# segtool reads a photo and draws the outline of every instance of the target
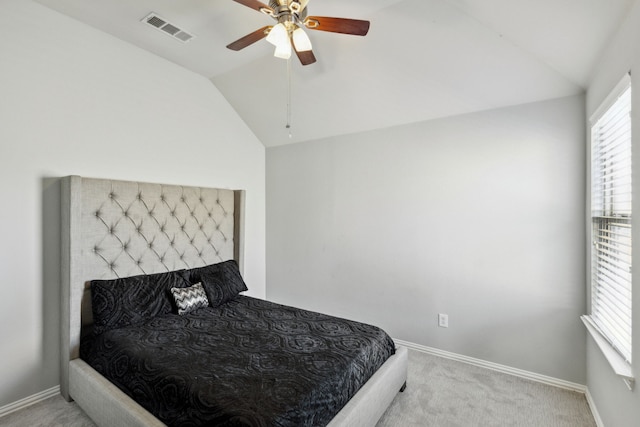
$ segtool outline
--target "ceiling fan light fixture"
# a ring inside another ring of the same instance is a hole
[[[291,45],[289,41],[287,39],[286,43],[281,44],[276,46],[274,54],[275,57],[283,59],[288,59],[291,57],[292,51]]]
[[[292,35],[293,43],[297,51],[299,52],[312,51],[312,45],[310,40],[308,36],[302,28],[299,27],[295,30],[294,30]]]
[[[288,31],[283,23],[278,23],[277,25],[273,26],[266,38],[266,41],[272,44],[277,47],[285,46],[285,44],[290,45]]]

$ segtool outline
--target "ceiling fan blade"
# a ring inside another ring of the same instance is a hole
[[[299,51],[295,50],[295,46],[294,45],[294,49],[302,65],[308,65],[312,64],[316,62],[316,58],[312,51],[311,50],[305,51]]]
[[[274,13],[272,9],[267,5],[257,0],[232,0],[234,1],[241,4],[260,12],[266,11],[270,11],[272,15]]]
[[[227,48],[232,49],[230,50],[238,51],[266,37],[273,26],[265,26],[227,45]]]
[[[346,34],[363,36],[367,34],[370,26],[370,21],[341,18],[310,16],[305,19],[304,24],[308,29]]]

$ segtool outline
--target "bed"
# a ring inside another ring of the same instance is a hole
[[[74,400],[99,426],[226,425],[294,425],[373,426],[406,382],[407,349],[395,347],[385,332],[372,326],[289,307],[243,295],[243,221],[245,197],[244,191],[97,179],[72,176],[62,179],[62,294],[61,393],[68,400]],[[168,300],[157,306],[138,297],[138,308],[125,314],[104,318],[102,308],[109,306],[110,294],[102,289],[126,289],[137,301],[135,286],[140,284],[159,283]],[[211,301],[177,315],[182,299],[171,300],[171,290],[193,302],[203,297]],[[162,370],[166,370],[152,382],[125,384],[124,379]],[[293,379],[316,376],[322,392],[310,391]],[[316,373],[293,374],[295,365],[314,366]],[[217,402],[222,399],[231,401],[232,410],[221,415]],[[241,373],[234,386],[218,386],[225,376],[233,382],[234,370]],[[226,342],[230,349],[212,351],[208,346],[212,340],[220,344]],[[139,360],[130,350],[137,347],[148,357]],[[259,366],[264,370],[247,377],[246,370]],[[361,352],[365,342],[377,348],[374,352]],[[173,348],[178,354],[160,353],[157,348]],[[219,278],[223,295],[211,288]],[[350,347],[352,356],[344,356],[338,351]],[[184,377],[195,378],[195,382],[182,386]],[[350,367],[342,373],[331,370],[342,365]],[[138,346],[143,339],[158,347]],[[190,371],[178,370],[182,365],[192,365]],[[173,415],[163,412],[181,405]],[[351,377],[360,377],[360,383],[345,380]],[[152,314],[138,319],[136,312]],[[282,354],[283,341],[290,352]],[[222,363],[221,368],[209,369],[215,363]],[[313,352],[322,346],[325,352]],[[334,382],[322,382],[333,376]],[[150,395],[147,389],[160,391]],[[107,367],[109,359],[117,362]],[[246,350],[240,357],[238,348]]]

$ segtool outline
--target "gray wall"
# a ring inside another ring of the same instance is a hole
[[[640,51],[639,47],[640,33],[640,2],[636,2],[628,15],[626,22],[617,35],[606,48],[593,75],[587,94],[587,115],[591,116],[627,71],[631,71],[632,86],[633,202],[634,217],[633,222],[633,241],[636,248],[640,239],[640,156]],[[634,391],[629,391],[620,377],[616,376],[592,338],[587,339],[587,384],[603,423],[608,427],[637,427],[640,423],[640,388],[637,383]],[[640,380],[640,263],[635,262],[633,266],[633,323],[632,327],[633,361],[632,366],[636,380]]]
[[[59,176],[73,175],[177,184],[247,189],[246,246],[245,273],[252,295],[265,296],[265,149],[212,84],[204,78],[28,0],[2,0],[0,5],[0,197],[2,208],[0,227],[0,290],[0,407],[56,386],[59,382],[59,228]]]
[[[585,204],[584,98],[579,96],[425,122],[377,131],[267,149],[267,299],[377,324],[399,339],[574,382],[585,384],[585,331],[578,317],[585,312]],[[437,327],[437,313],[448,313],[450,325],[447,329]]]

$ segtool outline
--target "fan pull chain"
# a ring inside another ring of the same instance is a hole
[[[292,79],[291,60],[290,57],[287,61],[287,77],[288,81],[287,100],[287,121],[286,128],[289,132],[288,135],[291,140],[292,136],[291,128],[292,110]]]

